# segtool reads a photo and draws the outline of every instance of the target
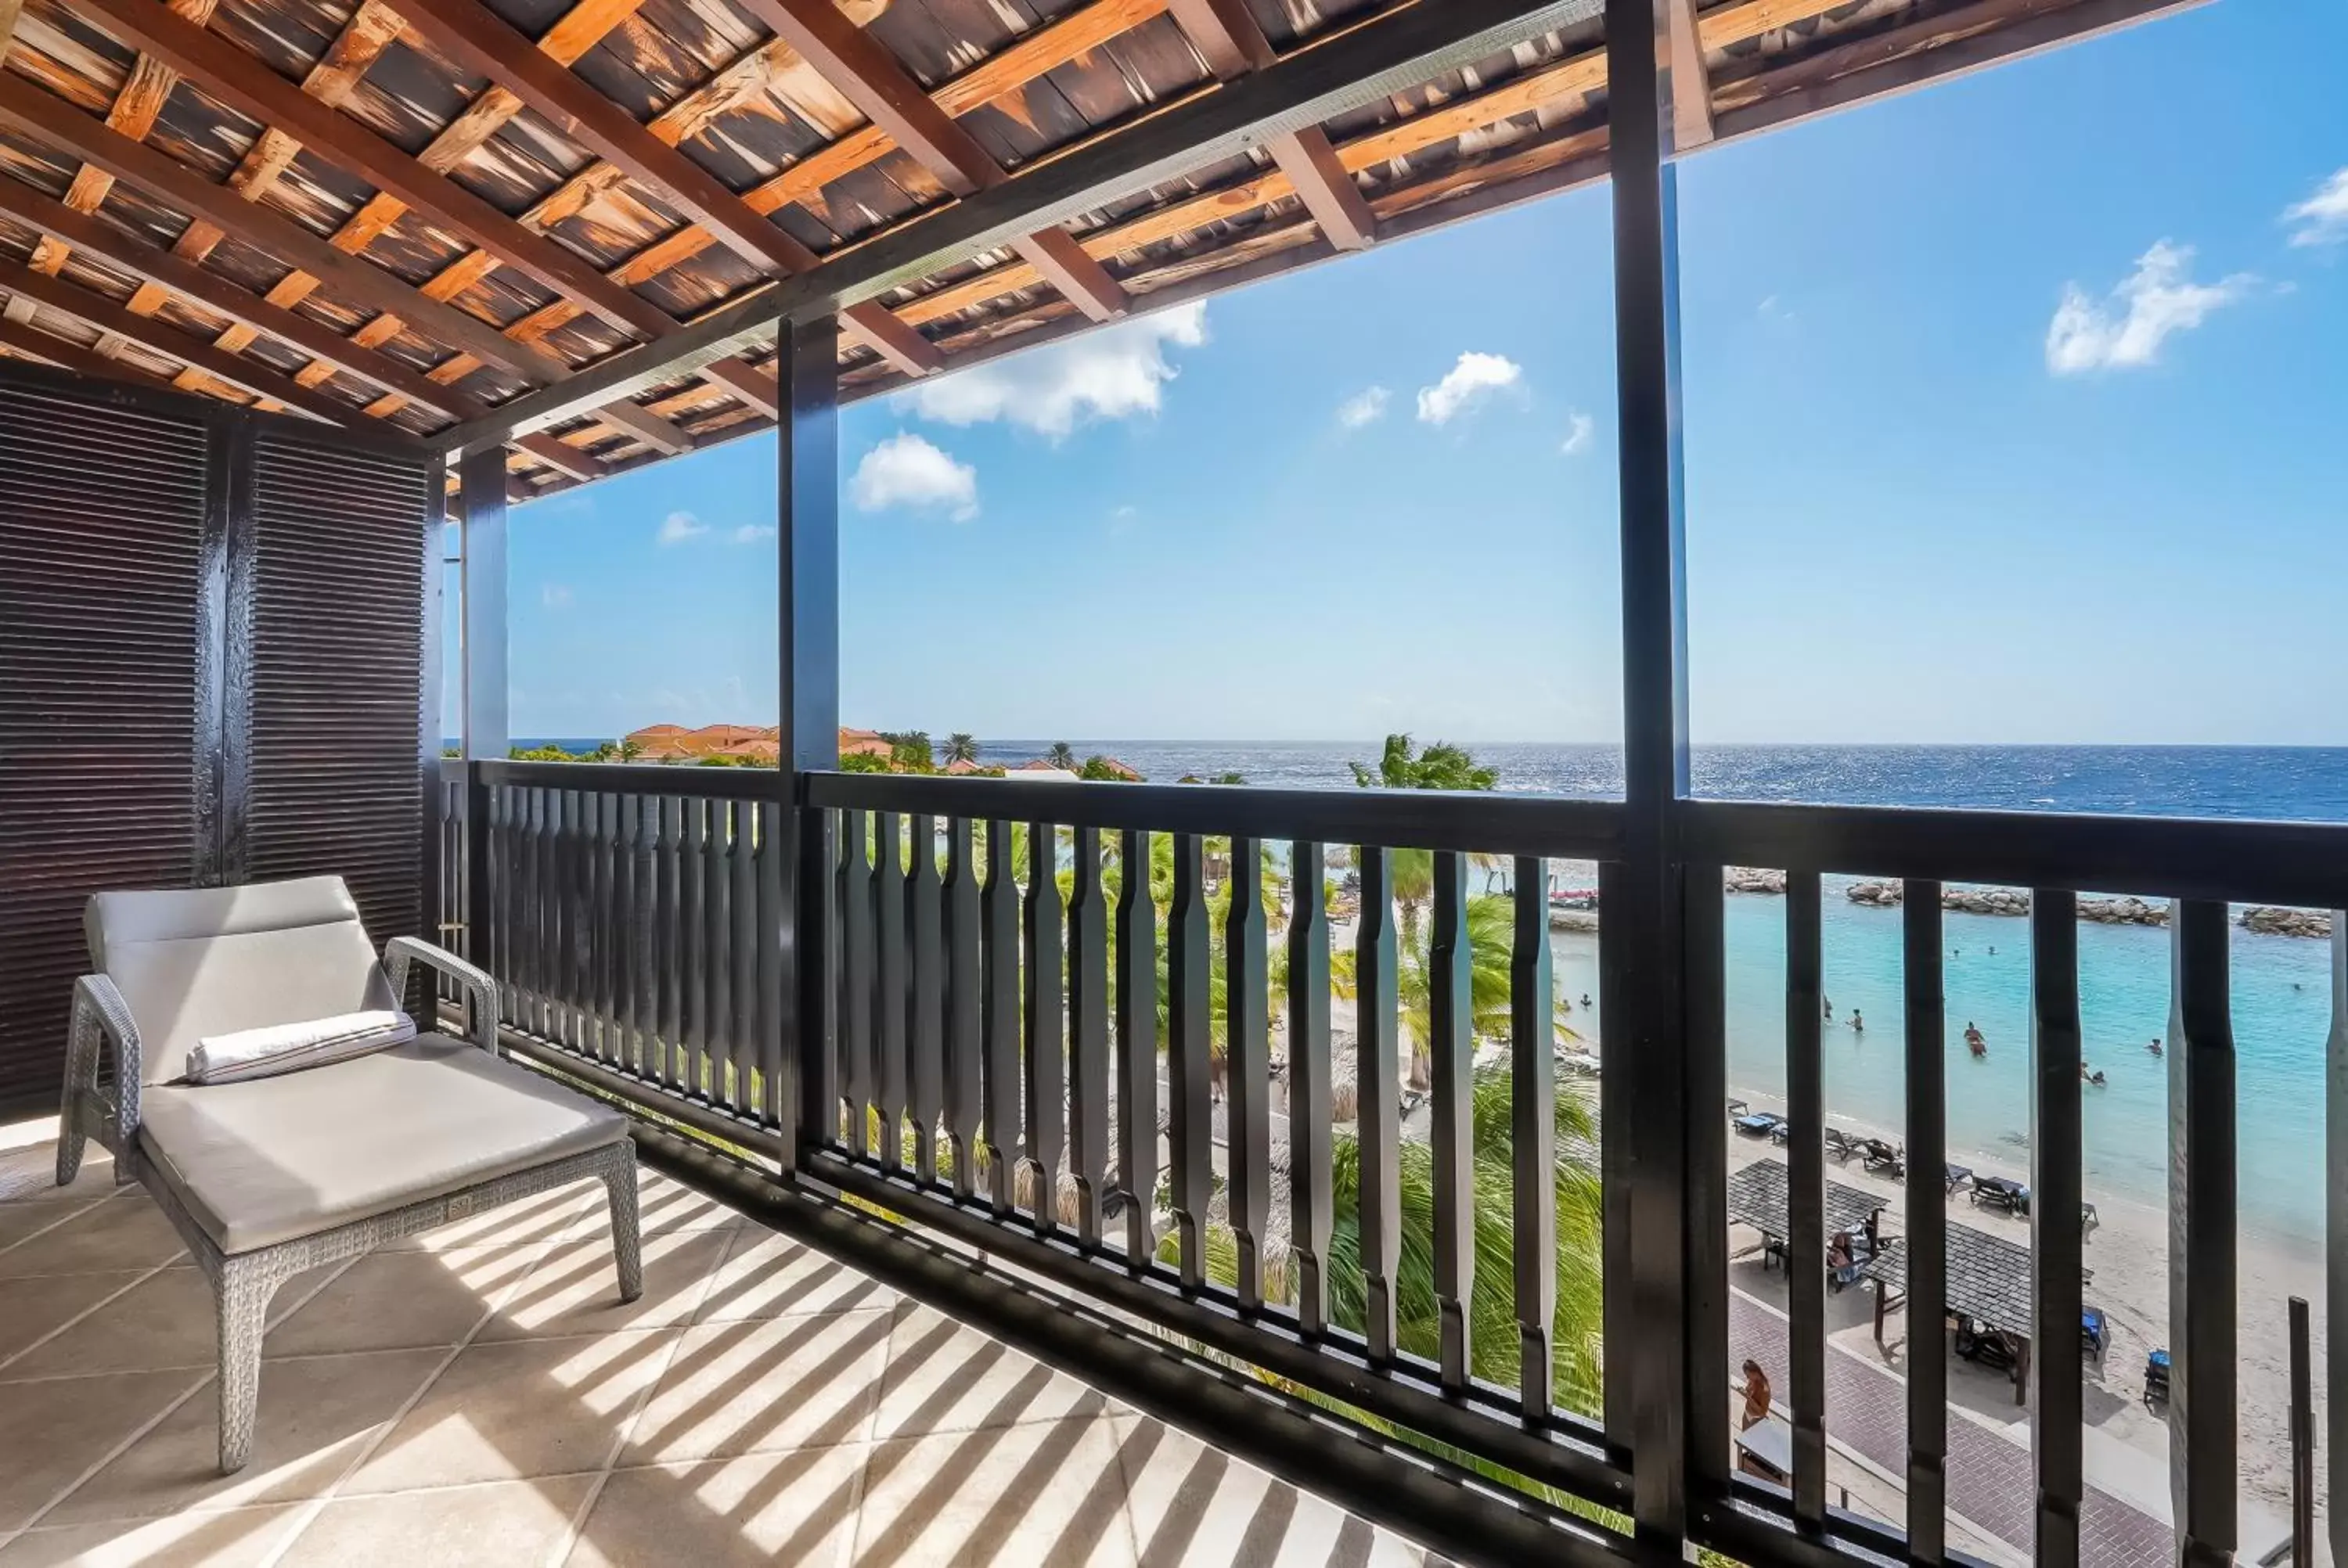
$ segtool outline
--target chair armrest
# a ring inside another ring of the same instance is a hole
[[[76,982],[69,1030],[65,1112],[68,1119],[86,1120],[86,1112],[97,1112],[96,1123],[86,1128],[122,1161],[128,1159],[139,1123],[143,1050],[138,1028],[126,1001],[111,979],[101,972],[81,976]],[[110,1099],[97,1087],[100,1040],[108,1046],[113,1071]]]
[[[392,938],[386,947],[383,963],[395,996],[405,1000],[409,962],[419,962],[458,983],[467,994],[471,1037],[476,1044],[493,1056],[499,1054],[498,1041],[499,1015],[496,981],[485,971],[441,948],[413,937]]]

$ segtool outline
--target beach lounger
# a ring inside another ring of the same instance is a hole
[[[2026,1215],[2029,1211],[2030,1188],[2024,1184],[2006,1178],[1989,1176],[1975,1176],[1970,1197],[1975,1205],[1997,1211]]]
[[[1825,1153],[1844,1164],[1860,1150],[1860,1140],[1838,1129],[1830,1127],[1825,1130],[1823,1136]]]
[[[2148,1410],[2156,1410],[2167,1405],[2170,1398],[2170,1354],[2166,1348],[2157,1348],[2148,1352],[2145,1372],[2145,1385],[2143,1401]]]
[[[2081,1337],[2082,1353],[2093,1358],[2099,1368],[2109,1344],[2109,1329],[2106,1317],[2103,1310],[2089,1307],[2082,1309]]]
[[[1743,1099],[1731,1097],[1726,1102],[1728,1114],[1734,1119],[1747,1112],[1749,1108],[1748,1102]]]
[[[641,1295],[636,1176],[627,1117],[499,1056],[495,985],[479,968],[413,938],[394,937],[378,958],[344,881],[331,876],[232,887],[98,893],[89,902],[86,927],[94,971],[76,982],[57,1167],[60,1185],[73,1182],[89,1137],[114,1153],[116,1180],[146,1185],[213,1291],[218,1337],[219,1470],[231,1474],[247,1463],[254,1435],[264,1320],[273,1293],[294,1276],[446,1223],[582,1179],[601,1180],[608,1195],[622,1300]],[[416,963],[456,981],[469,1001],[470,1039],[419,1031],[405,1020],[390,1030],[355,1030],[351,1020],[395,1016]],[[336,1043],[356,1051],[321,1061]]]
[[[1945,1165],[1944,1171],[1945,1191],[1951,1196],[1961,1187],[1972,1182],[1975,1177],[1972,1168],[1950,1163]]]
[[[1904,1151],[1879,1138],[1867,1138],[1859,1146],[1864,1170],[1886,1175],[1894,1180],[1904,1179],[1905,1172]]]
[[[1738,1117],[1732,1122],[1735,1131],[1746,1136],[1764,1137],[1782,1137],[1787,1125],[1781,1118],[1767,1112],[1752,1112]]]

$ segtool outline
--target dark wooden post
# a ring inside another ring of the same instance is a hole
[[[507,535],[508,502],[503,447],[493,446],[464,456],[459,469],[462,751],[466,774],[464,954],[475,963],[489,963],[493,900],[489,789],[478,764],[505,759],[510,750]]]
[[[2171,905],[2172,1005],[2167,1061],[2169,1096],[2169,1328],[2173,1367],[2168,1417],[2172,1516],[2176,1522],[2176,1562],[2189,1568],[2233,1563],[2237,1539],[2237,1244],[2236,1057],[2230,1020],[2229,909],[2221,901],[2178,900]]]
[[[768,938],[780,943],[782,1006],[778,1038],[767,1042],[767,1108],[782,1130],[778,1153],[786,1176],[796,1169],[798,1139],[812,1142],[828,1136],[838,1116],[822,1088],[828,1075],[799,1071],[808,1055],[828,1050],[827,877],[821,866],[802,864],[825,840],[802,796],[800,774],[838,766],[839,594],[837,319],[829,316],[812,322],[783,323],[777,368],[783,416],[778,424],[778,666],[781,739],[778,787],[793,828],[780,836],[781,929]]]
[[[1605,21],[1613,209],[1625,735],[1625,863],[1605,881],[1602,957],[1609,1037],[1601,1091],[1604,1140],[1606,1343],[1628,1353],[1609,1357],[1605,1409],[1609,1449],[1634,1470],[1633,1520],[1643,1541],[1677,1543],[1687,1527],[1687,1402],[1725,1386],[1725,1368],[1700,1368],[1693,1389],[1686,1358],[1689,1170],[1683,886],[1676,828],[1679,804],[1688,793],[1674,182],[1666,16],[1657,0],[1607,0]]]

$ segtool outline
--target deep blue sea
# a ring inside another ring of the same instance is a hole
[[[1704,747],[1692,759],[1696,793],[1715,798],[2348,821],[2348,748],[1853,746]],[[2232,978],[2240,1125],[2240,1186],[2245,1225],[2287,1241],[2314,1244],[2322,1228],[2324,1060],[2332,1009],[2329,943],[2234,932]],[[2145,1048],[2168,1033],[2169,958],[2167,933],[2157,928],[2080,927],[2081,1002],[2088,1060],[2107,1075],[2105,1086],[2085,1089],[2086,1178],[2091,1197],[2160,1206],[2167,1197],[2166,1063]],[[1951,1146],[1994,1165],[2027,1166],[2028,938],[2022,920],[1952,914],[1946,917]],[[1903,1108],[1900,916],[1845,898],[1848,879],[1828,879],[1824,936],[1825,983],[1841,1020],[1859,1009],[1867,1029],[1829,1028],[1826,1063],[1829,1113],[1848,1123],[1896,1131]],[[1784,1088],[1784,901],[1740,895],[1727,903],[1731,1081],[1741,1091],[1775,1096]],[[1351,788],[1347,760],[1375,761],[1375,743],[1185,743],[1069,739],[1077,755],[1112,754],[1157,782],[1238,772],[1254,784]],[[1606,745],[1475,744],[1506,790],[1603,797],[1621,794],[1621,753]],[[1596,938],[1560,935],[1555,945],[1560,990],[1575,1002],[1597,992]],[[1048,740],[989,743],[984,760],[1016,764],[1043,754]],[[1977,1023],[1991,1042],[1987,1060],[1971,1060],[1961,1042],[1966,1022]],[[1603,1045],[1596,1009],[1577,1011],[1575,1024]]]

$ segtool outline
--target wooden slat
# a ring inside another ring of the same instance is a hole
[[[973,1196],[981,1115],[982,1058],[979,897],[971,821],[958,817],[950,820],[942,904],[945,957],[945,1120],[952,1156],[953,1190],[959,1198]]]
[[[176,254],[156,247],[98,218],[84,215],[15,179],[0,179],[0,210],[142,280],[141,288],[126,308],[139,314],[141,296],[153,292],[178,296],[231,318],[256,336],[266,333],[319,357],[332,368],[346,371],[457,418],[479,417],[487,408],[474,398],[442,388],[403,363],[346,341],[318,322],[284,310]]]
[[[1666,0],[1669,51],[1668,57],[1674,152],[1684,153],[1711,142],[1715,135],[1708,73],[1695,0]]]
[[[1903,968],[1907,1161],[1910,1178],[1906,1184],[1906,1309],[1911,1344],[1919,1339],[1915,1326],[1943,1324],[1946,1317],[1946,1183],[1937,1178],[1946,1170],[1946,1026],[1941,883],[1909,879],[1902,886]],[[1910,1557],[1923,1568],[1935,1568],[1946,1560],[1947,1358],[1935,1354],[1908,1358],[1908,1412],[1907,1519]]]
[[[2085,1490],[2083,1461],[2083,1374],[2079,1340],[2082,1309],[2083,1119],[2076,896],[2074,892],[2040,887],[2032,890],[2030,913],[2032,1020],[2031,1215],[2034,1320],[2030,1337],[2031,1443],[2035,1478],[2034,1562],[2042,1568],[2078,1568],[2082,1562],[2080,1516]]]
[[[770,369],[760,369],[739,358],[718,361],[701,369],[703,377],[722,387],[739,401],[770,419],[780,416],[780,398],[778,375]]]
[[[1434,1258],[1441,1378],[1447,1392],[1463,1393],[1468,1385],[1472,1351],[1470,1317],[1476,1263],[1474,1175],[1474,1032],[1472,1025],[1472,955],[1468,932],[1466,871],[1463,857],[1454,851],[1434,856],[1428,976],[1428,1049],[1431,1060],[1432,1145],[1435,1186]]]
[[[1209,918],[1200,841],[1196,835],[1174,835],[1172,900],[1167,926],[1169,1014],[1168,1061],[1171,1198],[1181,1277],[1188,1287],[1205,1284],[1207,1230],[1211,1186],[1211,1115]]]
[[[1396,1356],[1396,1295],[1400,1254],[1398,994],[1397,950],[1391,862],[1385,848],[1365,845],[1359,848],[1360,911],[1356,925],[1357,1101],[1359,1251],[1365,1279],[1365,1332],[1373,1363],[1390,1363]]]
[[[1820,878],[1816,871],[1794,870],[1787,874],[1786,942],[1787,1160],[1788,1397],[1791,1409],[1794,1503],[1797,1520],[1812,1530],[1823,1528],[1826,1516],[1826,1368],[1824,1185],[1824,1089],[1821,1050],[1823,1000]]]
[[[167,378],[157,376],[128,362],[98,352],[95,347],[79,344],[29,324],[20,324],[15,317],[0,315],[0,344],[19,354],[102,380],[109,379],[139,385],[159,386],[170,384]]]
[[[910,864],[908,896],[908,1039],[909,1070],[908,1109],[914,1134],[915,1173],[922,1182],[935,1181],[938,1171],[938,1132],[943,1113],[943,1026],[944,969],[942,893],[934,816],[916,814],[909,820]]]
[[[1237,1295],[1242,1311],[1257,1311],[1264,1303],[1263,1277],[1271,1209],[1270,1081],[1267,979],[1267,919],[1262,892],[1261,840],[1243,835],[1230,839],[1230,869],[1224,929],[1226,991],[1225,1041],[1229,1214],[1237,1253]]]
[[[870,1108],[876,1077],[875,1065],[872,865],[869,851],[869,814],[848,810],[839,819],[841,876],[839,915],[840,937],[839,1009],[840,1090],[848,1107],[848,1148],[861,1154],[870,1153]]]
[[[180,70],[200,77],[209,92],[248,115],[299,137],[311,150],[342,166],[414,210],[436,219],[555,291],[583,302],[613,323],[648,337],[657,337],[675,324],[658,306],[612,282],[578,255],[529,231],[485,200],[431,169],[356,121],[319,104],[235,45],[179,17],[152,0],[75,0],[113,30]]]
[[[123,305],[80,286],[28,268],[0,262],[0,286],[77,319],[102,332],[195,368],[330,424],[354,423],[358,414],[351,405],[308,391],[267,368],[218,349],[210,340],[130,313]]]
[[[1154,1255],[1153,1212],[1159,1169],[1156,915],[1150,881],[1150,834],[1126,829],[1119,839],[1120,887],[1115,916],[1120,1193],[1126,1218],[1128,1266],[1146,1268]]]
[[[1178,25],[1200,54],[1210,71],[1220,79],[1229,79],[1272,64],[1276,56],[1244,0],[1170,0],[1169,8]]]
[[[1101,880],[1102,839],[1098,828],[1080,827],[1075,831],[1072,887],[1067,905],[1068,955],[1067,967],[1069,1097],[1072,1107],[1069,1163],[1074,1182],[1079,1244],[1090,1247],[1099,1245],[1109,1156],[1109,984],[1108,923]]]
[[[695,444],[692,436],[675,425],[638,405],[620,400],[598,409],[598,417],[619,430],[672,456],[681,455],[693,450]]]
[[[1028,827],[1028,875],[1022,935],[1025,1129],[1025,1156],[1035,1173],[1035,1219],[1038,1231],[1050,1231],[1057,1225],[1057,1183],[1065,1154],[1066,1128],[1064,917],[1056,874],[1056,829],[1050,823],[1037,822]]]
[[[880,1163],[891,1171],[902,1168],[908,1071],[909,1009],[908,934],[902,818],[893,812],[874,813],[873,929],[874,933],[874,1098],[879,1109]]]
[[[604,477],[610,470],[602,460],[547,433],[533,433],[516,437],[512,443],[515,448],[537,458],[557,471],[583,481]]]
[[[1510,1065],[1514,1301],[1519,1337],[1519,1412],[1524,1420],[1537,1425],[1550,1419],[1552,1346],[1556,1270],[1554,1132],[1556,1054],[1555,999],[1546,861],[1521,856],[1513,862],[1514,894],[1510,970]]]
[[[1321,843],[1300,840],[1292,845],[1292,909],[1287,934],[1288,1115],[1291,1131],[1290,1181],[1296,1307],[1301,1326],[1309,1336],[1327,1331],[1329,1259],[1334,1230],[1330,932]]]
[[[0,73],[0,123],[76,155],[116,178],[127,180],[170,208],[232,227],[252,242],[317,277],[355,301],[389,312],[448,344],[537,383],[551,383],[568,372],[559,358],[506,339],[486,322],[423,297],[393,275],[343,253],[303,229],[205,180],[184,166],[128,138],[12,73]],[[287,302],[273,289],[270,302],[283,306]]]
[[[981,1028],[983,1065],[982,1101],[989,1163],[989,1200],[998,1218],[1010,1215],[1014,1194],[1014,1167],[1020,1153],[1020,1068],[1019,921],[1011,824],[990,819],[985,833],[986,880],[981,901],[983,997]]]

